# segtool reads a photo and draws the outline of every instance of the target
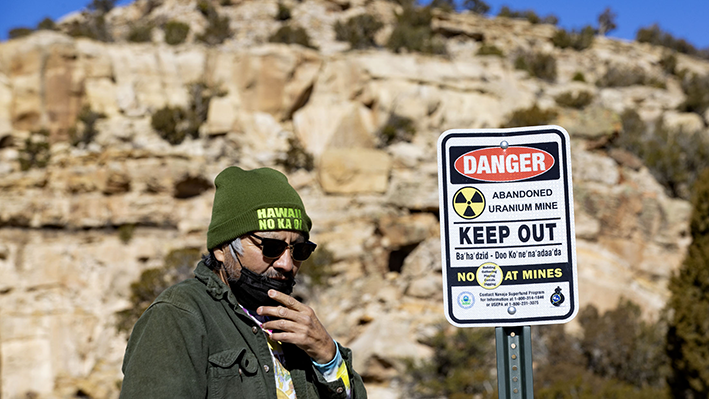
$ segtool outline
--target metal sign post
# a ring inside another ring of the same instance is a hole
[[[531,340],[531,326],[522,327],[496,327],[496,341],[498,388],[498,397],[513,399],[533,399],[532,351]]]
[[[444,309],[447,320],[456,327],[496,327],[499,398],[532,398],[531,338],[530,325],[565,323],[573,319],[578,311],[578,294],[569,134],[562,128],[555,125],[506,129],[448,130],[438,140],[440,218],[441,228]]]

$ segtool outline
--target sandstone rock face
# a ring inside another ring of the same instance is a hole
[[[314,223],[312,238],[330,261],[324,287],[298,286],[334,338],[354,349],[356,367],[365,378],[372,398],[406,398],[399,384],[407,359],[424,359],[432,355],[425,343],[443,320],[436,139],[449,128],[495,128],[505,123],[512,112],[535,105],[559,110],[557,122],[571,133],[578,263],[581,306],[592,304],[603,311],[614,307],[621,296],[637,301],[649,319],[657,316],[668,296],[666,282],[686,254],[690,203],[669,196],[635,155],[605,145],[622,131],[619,114],[631,107],[647,122],[663,122],[670,130],[707,134],[706,117],[676,111],[684,97],[676,77],[664,77],[659,65],[663,49],[599,38],[584,52],[556,49],[549,43],[555,27],[508,19],[435,12],[433,30],[447,37],[448,58],[378,50],[348,51],[348,44],[335,41],[334,23],[362,13],[374,13],[388,24],[375,39],[384,44],[395,22],[396,4],[383,0],[283,1],[292,9],[292,22],[305,26],[319,50],[266,42],[283,23],[274,19],[278,1],[235,0],[218,10],[230,18],[234,37],[219,46],[207,47],[193,40],[208,24],[192,0],[164,0],[146,15],[149,4],[142,0],[107,15],[119,35],[137,18],[158,22],[176,18],[192,26],[188,43],[169,47],[155,32],[152,44],[102,43],[46,31],[0,44],[0,390],[3,398],[118,397],[127,332],[118,329],[118,312],[131,308],[131,286],[145,270],[163,267],[167,253],[182,248],[204,250],[211,209],[214,177],[226,166],[275,167],[283,170],[300,193]],[[195,84],[205,85],[213,95],[199,132],[172,146],[151,126],[151,117],[162,107],[196,108]],[[571,81],[579,71],[592,83],[611,65],[637,68],[666,80],[665,88],[642,86],[607,88]],[[558,76],[555,82],[542,81],[514,69],[514,53],[520,49],[546,52],[557,57]],[[103,116],[94,123],[95,135],[76,146],[69,141],[83,107]],[[410,119],[416,134],[384,146],[381,133],[393,116]],[[591,91],[593,102],[581,111],[560,107],[554,99],[561,93]],[[701,75],[709,73],[708,63],[680,55],[680,66]],[[32,151],[49,158],[46,166],[23,169],[20,161]],[[30,149],[25,141],[38,139],[40,129],[47,129],[49,149]],[[476,55],[482,41],[502,49],[504,57]]]

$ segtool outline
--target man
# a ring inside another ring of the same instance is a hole
[[[130,337],[123,364],[124,379],[120,398],[245,398],[252,399],[367,398],[362,378],[352,369],[351,352],[334,341],[320,322],[313,310],[290,296],[296,273],[317,246],[308,240],[311,223],[299,196],[280,172],[267,168],[245,171],[237,167],[228,167],[217,176],[212,216],[207,235],[208,252],[195,269],[195,278],[184,281],[165,290],[138,320]]]

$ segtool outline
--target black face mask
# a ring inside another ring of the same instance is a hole
[[[268,290],[273,289],[287,295],[291,294],[295,283],[295,279],[279,280],[271,278],[255,273],[248,269],[242,266],[239,279],[228,278],[229,285],[238,302],[247,309],[254,310],[260,306],[280,306],[281,304],[268,296]]]

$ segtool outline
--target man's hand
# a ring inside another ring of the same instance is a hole
[[[332,338],[317,317],[313,309],[290,296],[271,289],[268,293],[270,297],[284,305],[276,307],[262,306],[256,310],[259,315],[271,317],[273,319],[263,324],[263,327],[274,331],[271,337],[275,340],[296,345],[303,350],[317,363],[324,364],[332,360],[335,356],[337,348]]]

